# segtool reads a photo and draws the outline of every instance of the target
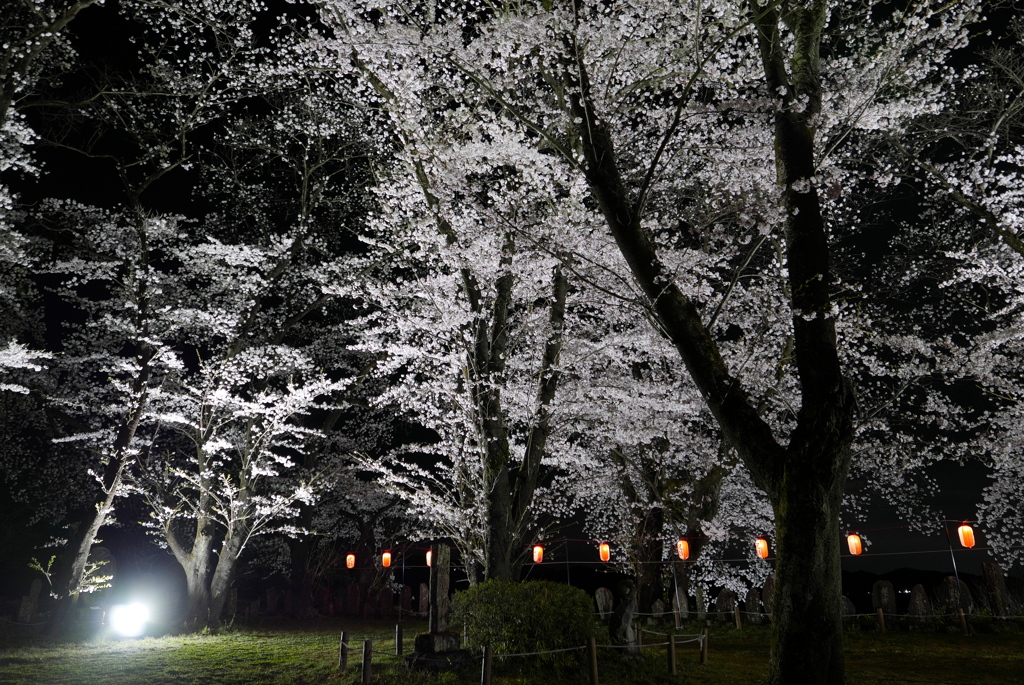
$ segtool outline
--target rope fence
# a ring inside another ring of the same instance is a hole
[[[666,633],[642,629],[637,632],[638,642],[621,645],[598,645],[594,637],[589,638],[587,645],[528,652],[495,654],[491,645],[486,646],[479,657],[481,664],[481,685],[491,685],[492,660],[524,657],[533,657],[587,651],[592,685],[599,685],[597,650],[601,649],[639,653],[643,649],[667,647],[668,669],[671,675],[677,675],[677,648],[683,645],[697,643],[699,650],[699,663],[707,664],[709,628],[704,628],[701,633],[686,634]],[[362,658],[359,664],[361,685],[369,685],[372,681],[373,661],[375,657],[408,663],[412,656],[403,656],[402,651],[402,631],[400,623],[396,628],[395,655],[379,649],[374,651],[372,638],[359,639],[349,635],[348,631],[342,631],[339,641],[338,670],[347,670],[350,665],[349,653],[362,647]],[[668,637],[668,641],[643,644],[639,637],[642,632]]]
[[[635,626],[635,642],[621,645],[598,644],[592,636],[586,645],[528,652],[495,654],[491,646],[486,646],[479,657],[481,664],[481,685],[490,685],[493,660],[541,656],[586,651],[588,659],[592,685],[599,685],[599,675],[597,653],[598,649],[639,653],[643,650],[666,648],[669,673],[677,675],[677,659],[676,650],[683,645],[696,643],[700,651],[699,663],[706,664],[708,659],[709,627],[704,627],[700,633],[689,633],[663,632],[646,628],[637,622]],[[372,682],[372,661],[374,654],[371,639],[363,639],[360,684],[367,685]],[[349,652],[358,648],[359,640],[352,639],[347,632],[343,630],[339,644],[338,669],[346,669],[349,664]],[[897,615],[900,620],[909,619],[916,620],[959,618],[965,635],[970,635],[964,612],[961,608],[955,613],[934,614],[929,616]],[[402,625],[397,624],[394,656],[379,649],[376,654],[379,658],[399,660],[407,663],[412,657],[403,656]],[[737,628],[741,628],[740,614],[770,618],[770,614],[762,612],[741,611],[737,605],[732,612],[724,611],[703,612],[705,616],[712,615],[725,616],[731,614],[735,617]],[[880,632],[885,633],[885,612],[879,608],[875,614],[847,614],[844,619],[878,618]],[[665,641],[650,643],[642,641],[645,634],[669,638]],[[661,613],[638,613],[634,616],[667,616],[669,612]],[[997,617],[1001,620],[1022,620],[1024,616]]]

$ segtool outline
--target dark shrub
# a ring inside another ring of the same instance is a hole
[[[592,600],[583,590],[567,585],[545,581],[518,582],[504,581],[489,581],[456,594],[453,607],[453,620],[465,626],[468,645],[471,649],[490,644],[496,654],[515,654],[584,646],[590,636],[594,635],[597,627]]]

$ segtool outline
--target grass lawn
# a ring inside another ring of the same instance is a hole
[[[313,684],[350,685],[358,683],[362,639],[374,640],[374,682],[383,685],[469,685],[481,682],[478,660],[459,673],[432,675],[408,671],[394,655],[394,625],[378,622],[325,619],[301,624],[265,621],[261,626],[226,631],[218,635],[173,636],[122,640],[96,635],[72,642],[51,642],[6,630],[0,634],[0,685],[294,685]],[[1017,685],[1024,682],[1024,633],[980,633],[967,638],[955,633],[853,632],[847,634],[847,681],[856,684],[930,683],[938,685]],[[749,625],[740,631],[725,627],[712,629],[708,664],[700,666],[695,643],[678,647],[679,676],[668,676],[665,647],[648,648],[642,657],[629,659],[599,650],[601,682],[607,685],[682,683],[702,685],[736,685],[763,681],[768,651],[768,629]],[[588,671],[571,657],[562,657],[562,662],[548,665],[522,664],[525,658],[495,662],[494,685],[589,684]],[[340,630],[348,630],[354,646],[348,670],[336,670]],[[416,622],[405,625],[405,651],[411,651],[413,635],[426,627]]]

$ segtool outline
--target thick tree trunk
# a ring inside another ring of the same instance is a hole
[[[554,399],[560,375],[556,368],[560,354],[568,283],[562,267],[554,271],[549,319],[550,332],[542,358],[537,394],[537,408],[527,437],[523,462],[517,469],[512,467],[509,440],[503,418],[499,383],[493,382],[504,370],[508,308],[511,297],[512,276],[500,279],[492,322],[492,333],[489,339],[483,325],[478,330],[478,353],[478,359],[486,358],[490,375],[485,377],[481,398],[482,430],[487,442],[484,490],[487,503],[487,534],[484,575],[487,580],[519,580],[530,512],[540,473],[540,463],[545,451],[550,428],[550,405]]]
[[[211,600],[207,626],[216,626],[222,620],[224,611],[237,566],[238,559],[241,553],[248,531],[244,525],[234,525],[229,530],[221,547],[215,569],[210,584],[210,592]]]
[[[206,620],[209,613],[210,601],[209,585],[210,569],[210,560],[208,556],[198,555],[190,560],[185,568],[186,580],[186,602],[182,622],[184,629],[190,631],[198,629],[206,625]]]
[[[187,594],[185,608],[182,618],[182,624],[185,630],[197,630],[207,625],[211,601],[210,584],[213,562],[213,549],[216,543],[216,527],[213,521],[206,516],[197,520],[195,537],[191,549],[186,553],[172,544],[172,548],[185,573]]]
[[[308,568],[312,547],[312,542],[308,536],[287,539],[290,555],[289,588],[292,594],[292,605],[291,616],[298,618],[305,618],[316,614],[313,598],[313,588]],[[306,529],[311,527],[310,522],[304,517],[300,517],[301,525]]]
[[[485,552],[485,580],[517,580],[512,577],[513,560],[512,555],[511,522],[512,504],[511,489],[509,485],[509,471],[506,442],[506,455],[502,464],[494,457],[488,466],[491,481],[487,483],[487,542]]]
[[[769,683],[780,685],[794,683],[829,683],[837,685],[844,682],[844,662],[841,614],[841,580],[839,550],[839,509],[842,499],[842,488],[830,488],[793,478],[773,500],[776,531],[776,581],[772,602],[772,642]]]
[[[655,601],[664,599],[663,573],[661,532],[664,525],[664,510],[658,506],[647,513],[637,531],[639,539],[638,550],[639,563],[637,571],[637,593],[638,611],[643,615],[651,612]]]
[[[642,202],[634,203],[617,165],[613,141],[594,108],[583,57],[565,62],[570,116],[583,124],[576,132],[584,154],[586,179],[616,242],[666,335],[671,339],[727,439],[774,506],[778,531],[778,554],[771,675],[772,685],[840,685],[844,682],[838,555],[838,513],[849,462],[856,393],[841,373],[829,288],[832,281],[825,224],[812,180],[815,172],[813,119],[822,103],[817,55],[827,4],[819,2],[785,6],[793,43],[781,40],[779,5],[751,1],[768,91],[782,99],[774,115],[776,160],[788,212],[785,221],[786,252],[793,321],[793,350],[801,388],[801,409],[788,446],[783,448],[726,365],[694,302],[680,290],[661,261],[654,241],[642,225]],[[569,39],[566,47],[574,54],[579,48]]]

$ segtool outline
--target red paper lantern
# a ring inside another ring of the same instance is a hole
[[[975,539],[973,530],[971,526],[965,523],[958,527],[958,534],[961,545],[967,548],[972,548],[975,544]]]
[[[392,557],[391,553],[389,551],[385,551],[382,555],[382,567],[386,568],[390,567],[391,563]]]
[[[604,542],[600,544],[599,551],[600,558],[602,562],[607,562],[610,558],[610,546],[608,542]]]
[[[533,547],[533,561],[536,563],[540,563],[543,561],[543,557],[544,551],[543,546],[538,544]]]
[[[355,565],[356,558],[354,554],[348,554],[346,557],[346,568],[353,569]]]
[[[767,540],[764,538],[757,538],[755,543],[757,555],[761,558],[766,559],[769,553],[769,546]]]
[[[681,560],[685,560],[689,558],[690,553],[688,541],[684,539],[679,539],[677,543],[677,552],[678,556]]]
[[[863,548],[862,541],[859,535],[854,533],[847,536],[847,540],[849,552],[853,555],[858,555],[862,554]]]

